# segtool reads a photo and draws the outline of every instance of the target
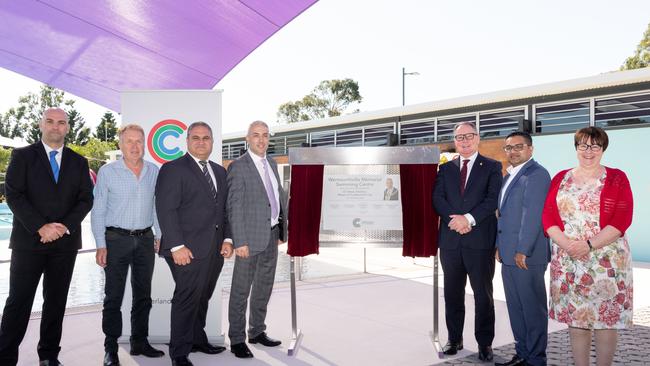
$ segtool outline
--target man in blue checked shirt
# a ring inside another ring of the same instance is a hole
[[[131,266],[131,282],[133,297],[131,315],[131,355],[143,355],[149,357],[163,357],[165,352],[153,348],[148,341],[148,326],[150,310],[152,306],[151,285],[155,259],[155,254],[158,250],[160,231],[155,213],[154,202],[154,195],[158,169],[156,165],[143,159],[144,151],[144,131],[139,125],[128,124],[119,129],[119,145],[123,158],[102,167],[99,171],[94,192],[95,202],[91,212],[91,224],[97,247],[96,261],[105,271],[105,293],[102,326],[105,337],[104,347],[105,351],[104,366],[119,366],[117,339],[122,335],[122,315],[120,311],[128,270]],[[151,229],[154,225],[155,237]]]

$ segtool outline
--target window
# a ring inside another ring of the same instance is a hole
[[[321,146],[334,146],[334,131],[326,131],[322,132],[315,132],[311,134],[311,145],[312,147]]]
[[[518,130],[519,124],[524,118],[524,108],[515,110],[507,111],[491,112],[479,115],[479,129],[481,138],[492,137],[504,137],[514,131]]]
[[[229,154],[227,157],[225,153],[223,153],[223,159],[229,159],[233,160],[241,156],[246,150],[245,142],[243,141],[241,142],[232,143],[228,144],[229,148]]]
[[[581,128],[589,126],[590,114],[590,105],[589,101],[580,101],[570,103],[548,106],[536,106],[535,117],[535,132],[541,133],[575,131]]]
[[[291,148],[292,147],[301,147],[308,142],[308,135],[306,134],[297,134],[295,135],[290,135],[286,136],[286,144],[287,150]]]
[[[595,125],[604,128],[625,125],[642,124],[646,124],[650,123],[650,94],[644,94],[640,95],[615,97],[595,101]]]
[[[399,124],[400,136],[400,145],[406,145],[423,144],[435,142],[434,124],[435,124],[434,120],[429,121],[417,122],[403,122]]]
[[[389,134],[394,132],[394,127],[391,123],[390,125],[379,126],[370,128],[364,128],[364,146],[388,146],[387,139]]]
[[[437,141],[453,141],[453,133],[454,128],[458,123],[465,122],[469,122],[475,124],[476,120],[475,118],[475,114],[464,116],[459,117],[445,118],[439,118],[438,121]]]
[[[286,155],[286,144],[285,137],[283,136],[279,136],[275,137],[275,136],[269,138],[269,146],[267,151],[268,155],[274,156],[277,155]]]
[[[340,130],[336,132],[336,146],[362,146],[362,133],[361,129],[355,129],[353,130]]]

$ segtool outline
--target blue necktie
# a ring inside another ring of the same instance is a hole
[[[56,160],[56,156],[59,152],[54,150],[49,153],[50,157],[50,159],[49,159],[53,174],[55,182],[59,183],[58,182],[59,170],[59,166]]]

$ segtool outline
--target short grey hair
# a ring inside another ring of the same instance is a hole
[[[263,121],[259,120],[257,120],[249,124],[247,135],[247,136],[250,135],[252,128],[256,126],[262,126],[266,128],[268,130],[270,130],[268,124]]]
[[[198,121],[191,124],[190,124],[187,130],[187,138],[189,138],[189,136],[192,130],[193,129],[197,127],[204,127],[208,129],[211,137],[213,136],[212,130],[211,126],[207,123],[202,121]]]
[[[455,125],[453,130],[455,134],[458,129],[463,126],[468,126],[476,133],[478,133],[478,131],[475,124],[472,122],[466,121],[464,122],[460,122]]]

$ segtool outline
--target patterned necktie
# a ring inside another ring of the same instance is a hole
[[[460,183],[460,191],[461,197],[464,193],[468,171],[467,166],[470,160],[468,159],[464,159],[462,169],[461,167],[460,178],[461,182]]]
[[[199,161],[202,167],[203,176],[204,175],[208,183],[212,195],[216,202],[216,196],[217,196],[216,192],[216,188],[207,167],[207,161],[203,160]]]
[[[54,150],[49,152],[49,159],[53,174],[55,182],[59,183],[58,182],[59,172],[59,166],[57,161],[56,160],[56,156],[58,153],[58,151]]]
[[[264,182],[267,195],[271,206],[271,210],[272,218],[278,217],[279,212],[272,183],[271,178],[268,167],[268,163],[266,159],[262,159],[264,171]]]

